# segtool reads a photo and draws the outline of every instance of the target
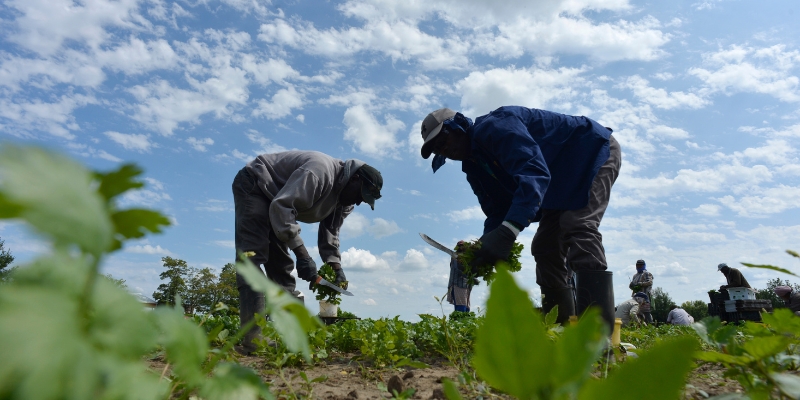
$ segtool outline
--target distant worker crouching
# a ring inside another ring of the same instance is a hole
[[[782,299],[787,307],[798,316],[800,316],[800,292],[793,290],[793,288],[789,286],[778,286],[774,288],[774,292]]]
[[[643,323],[638,316],[641,306],[647,298],[646,294],[642,292],[635,293],[632,298],[625,301],[617,306],[616,309],[615,317],[621,319],[623,326],[627,326],[632,322],[638,325],[644,324]]]

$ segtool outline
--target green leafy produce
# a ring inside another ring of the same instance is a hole
[[[462,272],[470,278],[482,278],[485,282],[489,283],[494,279],[495,271],[495,265],[488,263],[477,266],[477,270],[474,274],[470,265],[475,259],[475,253],[480,249],[482,245],[479,239],[471,241],[460,242],[455,249],[458,254],[458,262],[463,268]],[[504,263],[509,271],[514,272],[521,270],[520,257],[525,246],[516,241],[512,247],[509,258]]]
[[[312,291],[316,293],[316,300],[321,301],[325,301],[331,304],[337,305],[341,303],[341,294],[333,289],[323,285],[318,284],[313,286]],[[324,263],[320,268],[318,272],[319,276],[331,283],[335,284],[336,275],[334,270],[328,263]],[[338,286],[346,289],[349,282],[345,281],[338,284]]]

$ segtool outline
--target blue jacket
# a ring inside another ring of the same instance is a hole
[[[590,118],[565,115],[548,111],[515,106],[506,106],[477,118],[473,126],[467,131],[472,140],[472,151],[470,159],[462,162],[462,168],[487,218],[484,224],[484,233],[493,230],[506,219],[524,227],[541,219],[541,209],[573,210],[585,207],[588,203],[591,186],[596,174],[609,157],[609,140],[611,131]]]

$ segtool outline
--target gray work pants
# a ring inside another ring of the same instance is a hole
[[[599,229],[600,223],[608,204],[612,187],[619,174],[621,163],[621,153],[619,143],[611,135],[610,140],[610,154],[608,159],[601,167],[594,179],[590,191],[589,202],[585,207],[575,210],[542,209],[542,216],[531,246],[531,250],[536,262],[537,283],[540,287],[556,289],[569,287],[568,280],[573,271],[586,270],[607,270],[607,265],[601,236]]]
[[[257,186],[257,181],[243,168],[235,177],[232,186],[235,210],[235,245],[237,252],[253,251],[256,255],[249,258],[260,272],[266,272],[266,276],[296,297],[300,294],[296,289],[296,279],[290,274],[294,268],[294,262],[290,255],[286,244],[276,237],[270,225],[269,214],[270,201]],[[237,272],[237,284],[240,302],[240,321],[243,326],[253,318],[255,313],[263,313],[265,306],[264,294],[254,291]],[[255,327],[244,335],[243,345],[248,351],[256,350],[252,340],[259,337],[260,328]]]

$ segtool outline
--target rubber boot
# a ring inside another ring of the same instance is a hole
[[[577,310],[578,315],[582,315],[589,307],[599,307],[601,312],[601,316],[606,324],[609,335],[614,327],[615,309],[613,287],[613,273],[610,271],[586,270],[575,271]]]
[[[575,306],[572,288],[567,287],[563,288],[541,288],[543,297],[542,302],[542,311],[544,315],[551,311],[553,307],[558,306],[558,314],[556,322],[560,324],[564,324],[568,321],[570,316],[575,315]]]

